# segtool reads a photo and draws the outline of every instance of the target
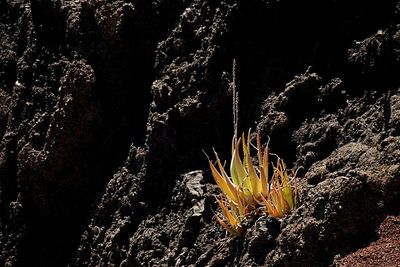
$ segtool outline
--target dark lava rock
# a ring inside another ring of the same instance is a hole
[[[54,1],[7,0],[0,3],[0,266],[330,266],[339,258],[364,246],[376,237],[376,231],[386,215],[399,213],[400,189],[400,32],[399,24],[400,4],[397,0],[376,2],[334,0],[324,1],[206,0]],[[301,199],[299,208],[280,220],[259,217],[246,223],[246,235],[232,238],[214,220],[214,196],[219,194],[208,168],[203,149],[209,154],[213,146],[224,160],[229,157],[232,134],[231,101],[232,59],[237,61],[237,85],[239,96],[239,131],[258,128],[265,143],[271,136],[271,151],[278,154],[293,168],[299,168]]]

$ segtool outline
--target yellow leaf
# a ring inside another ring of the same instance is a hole
[[[236,197],[235,191],[236,191],[233,185],[231,185],[229,179],[228,180],[224,179],[214,166],[210,160],[209,163],[214,179],[219,187],[223,192],[225,194],[233,201],[237,202],[238,201]]]

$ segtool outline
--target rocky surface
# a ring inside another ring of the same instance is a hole
[[[203,0],[52,1],[5,0],[0,5],[0,266],[321,266],[354,264],[344,257],[375,242],[379,226],[388,214],[399,214],[400,186],[400,1],[375,2],[334,0],[330,1]],[[237,61],[237,86],[239,94],[239,130],[259,129],[265,143],[269,135],[271,151],[278,154],[293,168],[300,168],[301,206],[281,221],[265,217],[249,222],[244,237],[231,238],[213,219],[214,197],[218,192],[210,173],[202,149],[209,153],[214,146],[224,160],[229,157],[232,134],[231,101],[232,59]],[[390,241],[381,252],[399,258],[398,243]],[[357,263],[374,264],[362,259],[355,257]],[[396,227],[394,223],[383,223],[390,229]]]
[[[373,242],[367,247],[361,249],[335,262],[336,266],[354,266],[358,267],[365,266],[391,266],[395,267],[400,266],[400,262],[398,260],[400,253],[400,216],[388,216],[382,223],[379,228],[377,240]]]

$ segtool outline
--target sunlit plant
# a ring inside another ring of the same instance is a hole
[[[221,211],[215,215],[218,222],[230,233],[234,235],[241,235],[244,231],[244,222],[247,217],[253,216],[260,212],[278,218],[282,217],[290,212],[297,207],[298,201],[298,195],[296,175],[293,171],[290,177],[285,164],[278,156],[276,166],[269,162],[268,144],[262,150],[259,132],[256,136],[256,146],[252,145],[250,140],[251,130],[248,131],[247,138],[244,134],[239,138],[237,138],[239,97],[236,88],[236,62],[234,59],[233,64],[231,90],[233,103],[233,113],[234,135],[232,142],[232,154],[229,169],[229,176],[225,169],[215,150],[216,167],[208,157],[208,159],[212,174],[216,182],[222,193],[216,200]],[[251,147],[254,147],[257,151],[257,158],[258,164],[254,163],[250,153]],[[268,178],[271,172],[271,179]]]
[[[278,159],[276,168],[274,166],[274,172],[270,182],[268,191],[267,198],[261,194],[260,196],[267,210],[267,213],[273,217],[281,217],[297,207],[298,198],[297,183],[296,176],[294,172],[292,178],[288,175],[285,163],[280,159]]]
[[[261,208],[261,212],[264,212],[274,217],[281,217],[297,207],[298,198],[296,178],[294,172],[290,177],[284,162],[278,158],[276,166],[272,164],[272,172],[271,179],[269,179],[269,154],[267,145],[263,150],[261,147],[260,136],[258,132],[256,136],[257,164],[253,162],[250,152],[252,145],[250,141],[250,130],[246,138],[243,133],[241,138],[237,139],[235,135],[232,142],[232,154],[229,171],[229,176],[217,154],[214,150],[216,161],[216,167],[211,160],[208,161],[214,178],[222,193],[217,202],[221,210],[220,214],[216,214],[217,221],[229,232],[234,235],[240,235],[243,231],[243,227],[242,223],[246,217],[253,215]]]

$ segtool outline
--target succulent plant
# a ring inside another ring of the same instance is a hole
[[[254,214],[261,207],[263,207],[264,212],[274,217],[281,217],[297,207],[298,198],[296,178],[294,172],[290,178],[284,162],[279,157],[276,166],[272,165],[272,176],[269,182],[268,178],[269,170],[269,158],[268,145],[262,151],[259,132],[256,136],[257,143],[256,148],[257,152],[258,166],[253,163],[250,152],[252,145],[250,141],[251,131],[249,131],[246,138],[244,134],[238,139],[234,136],[232,142],[232,156],[229,169],[230,175],[227,174],[216,152],[214,151],[217,167],[209,160],[211,171],[214,178],[222,193],[217,202],[221,210],[220,214],[216,214],[217,221],[229,232],[234,235],[238,235],[242,234],[244,229],[242,223],[245,218]],[[242,147],[242,153],[240,153],[240,144]]]

